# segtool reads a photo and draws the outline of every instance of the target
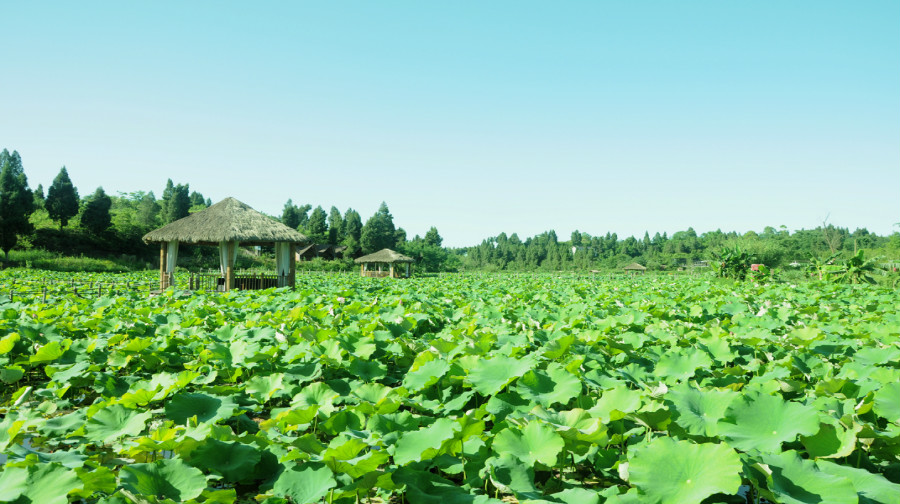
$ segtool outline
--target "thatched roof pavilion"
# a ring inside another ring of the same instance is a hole
[[[234,267],[238,244],[249,245],[275,245],[278,286],[293,286],[295,278],[294,251],[296,245],[308,242],[307,237],[283,224],[255,210],[234,198],[229,197],[203,210],[168,224],[145,235],[142,240],[147,243],[160,243],[160,288],[164,289],[172,284],[179,243],[219,246],[220,252],[220,270],[225,279],[224,284],[225,291],[234,287]]]
[[[410,264],[415,262],[415,260],[390,249],[385,248],[377,252],[355,259],[355,263],[361,264],[361,276],[376,277],[401,277],[400,272],[395,270],[394,264],[407,264],[404,277],[410,277]],[[389,271],[385,273],[382,269],[382,265],[388,265]],[[378,267],[376,269],[369,269],[370,265]]]
[[[632,262],[634,263],[629,264],[622,269],[629,272],[633,274],[641,273],[645,272],[647,268],[636,262]]]

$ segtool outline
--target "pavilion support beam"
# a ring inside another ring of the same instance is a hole
[[[289,245],[289,273],[288,286],[293,289],[296,284],[296,244],[290,241]]]
[[[234,256],[234,251],[237,243],[233,241],[229,241],[227,245],[227,262],[225,274],[225,291],[229,291],[233,289],[235,280],[234,273],[234,262],[232,259]]]
[[[166,242],[160,242],[160,273],[159,277],[160,285],[160,291],[165,290],[168,286],[168,276],[166,270],[167,244]]]

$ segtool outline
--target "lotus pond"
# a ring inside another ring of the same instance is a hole
[[[0,304],[0,471],[0,501],[22,503],[230,502],[293,503],[411,502],[443,504],[517,502],[584,503],[900,503],[900,295],[873,285],[719,283],[701,278],[596,279],[571,276],[452,276],[403,281],[339,276],[299,277],[297,289],[218,293],[117,293],[86,298],[59,290],[46,297],[21,295]],[[0,271],[2,285],[42,284],[39,271]]]

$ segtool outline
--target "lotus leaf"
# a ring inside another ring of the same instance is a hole
[[[648,498],[647,502],[663,504],[681,504],[689,502],[698,502],[716,493],[736,494],[741,483],[742,465],[737,453],[726,445],[709,443],[700,444],[665,437],[658,438],[647,444],[635,448],[629,459],[629,482]]]
[[[133,464],[124,466],[121,470],[121,486],[126,490],[138,495],[153,496],[159,499],[171,499],[177,501],[184,501],[198,497],[207,485],[206,478],[200,470],[184,463],[181,459],[165,459],[150,463]]]

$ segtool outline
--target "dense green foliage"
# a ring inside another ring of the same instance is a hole
[[[896,293],[876,286],[815,282],[797,286],[659,276],[608,282],[591,277],[536,275],[480,276],[456,275],[399,282],[346,276],[302,276],[296,290],[183,294],[170,291],[152,298],[134,294],[86,299],[55,291],[47,303],[33,297],[0,306],[0,449],[9,458],[0,472],[0,501],[47,502],[125,502],[136,494],[150,502],[360,502],[371,496],[403,495],[407,502],[496,503],[506,495],[522,501],[562,503],[636,503],[743,502],[738,490],[779,503],[897,503],[900,495],[900,306]],[[39,283],[43,278],[21,271],[0,273],[6,282]]]
[[[785,229],[777,230],[768,226],[761,234],[751,231],[741,235],[735,232],[714,231],[698,235],[692,228],[671,235],[657,233],[651,238],[647,232],[641,240],[631,237],[621,239],[614,233],[608,233],[604,236],[593,236],[575,231],[569,241],[560,241],[554,231],[546,232],[523,241],[515,233],[508,236],[504,233],[483,241],[480,245],[459,250],[463,256],[463,267],[470,270],[547,271],[602,269],[617,269],[635,261],[653,270],[670,270],[693,267],[697,262],[713,260],[715,255],[724,248],[740,250],[747,258],[772,268],[789,268],[791,264],[805,264],[814,259],[835,253],[848,257],[865,248],[872,257],[900,259],[900,232],[887,237],[880,237],[863,228],[851,232],[845,228],[825,225],[810,230],[801,230],[791,233]]]
[[[110,198],[106,194],[100,186],[89,199],[87,199],[82,210],[81,223],[86,229],[95,234],[99,234],[105,231],[111,224],[111,218],[110,211],[112,203]]]
[[[8,258],[9,252],[18,242],[19,235],[31,234],[33,228],[28,218],[34,210],[34,198],[28,187],[27,179],[22,168],[21,159],[17,152],[9,153],[5,148],[0,154],[0,247],[4,252],[6,260]]]
[[[78,214],[79,208],[79,196],[77,191],[70,178],[64,165],[58,174],[54,179],[52,184],[49,188],[45,203],[45,207],[49,216],[53,221],[58,222],[61,231],[68,224],[70,220]]]

